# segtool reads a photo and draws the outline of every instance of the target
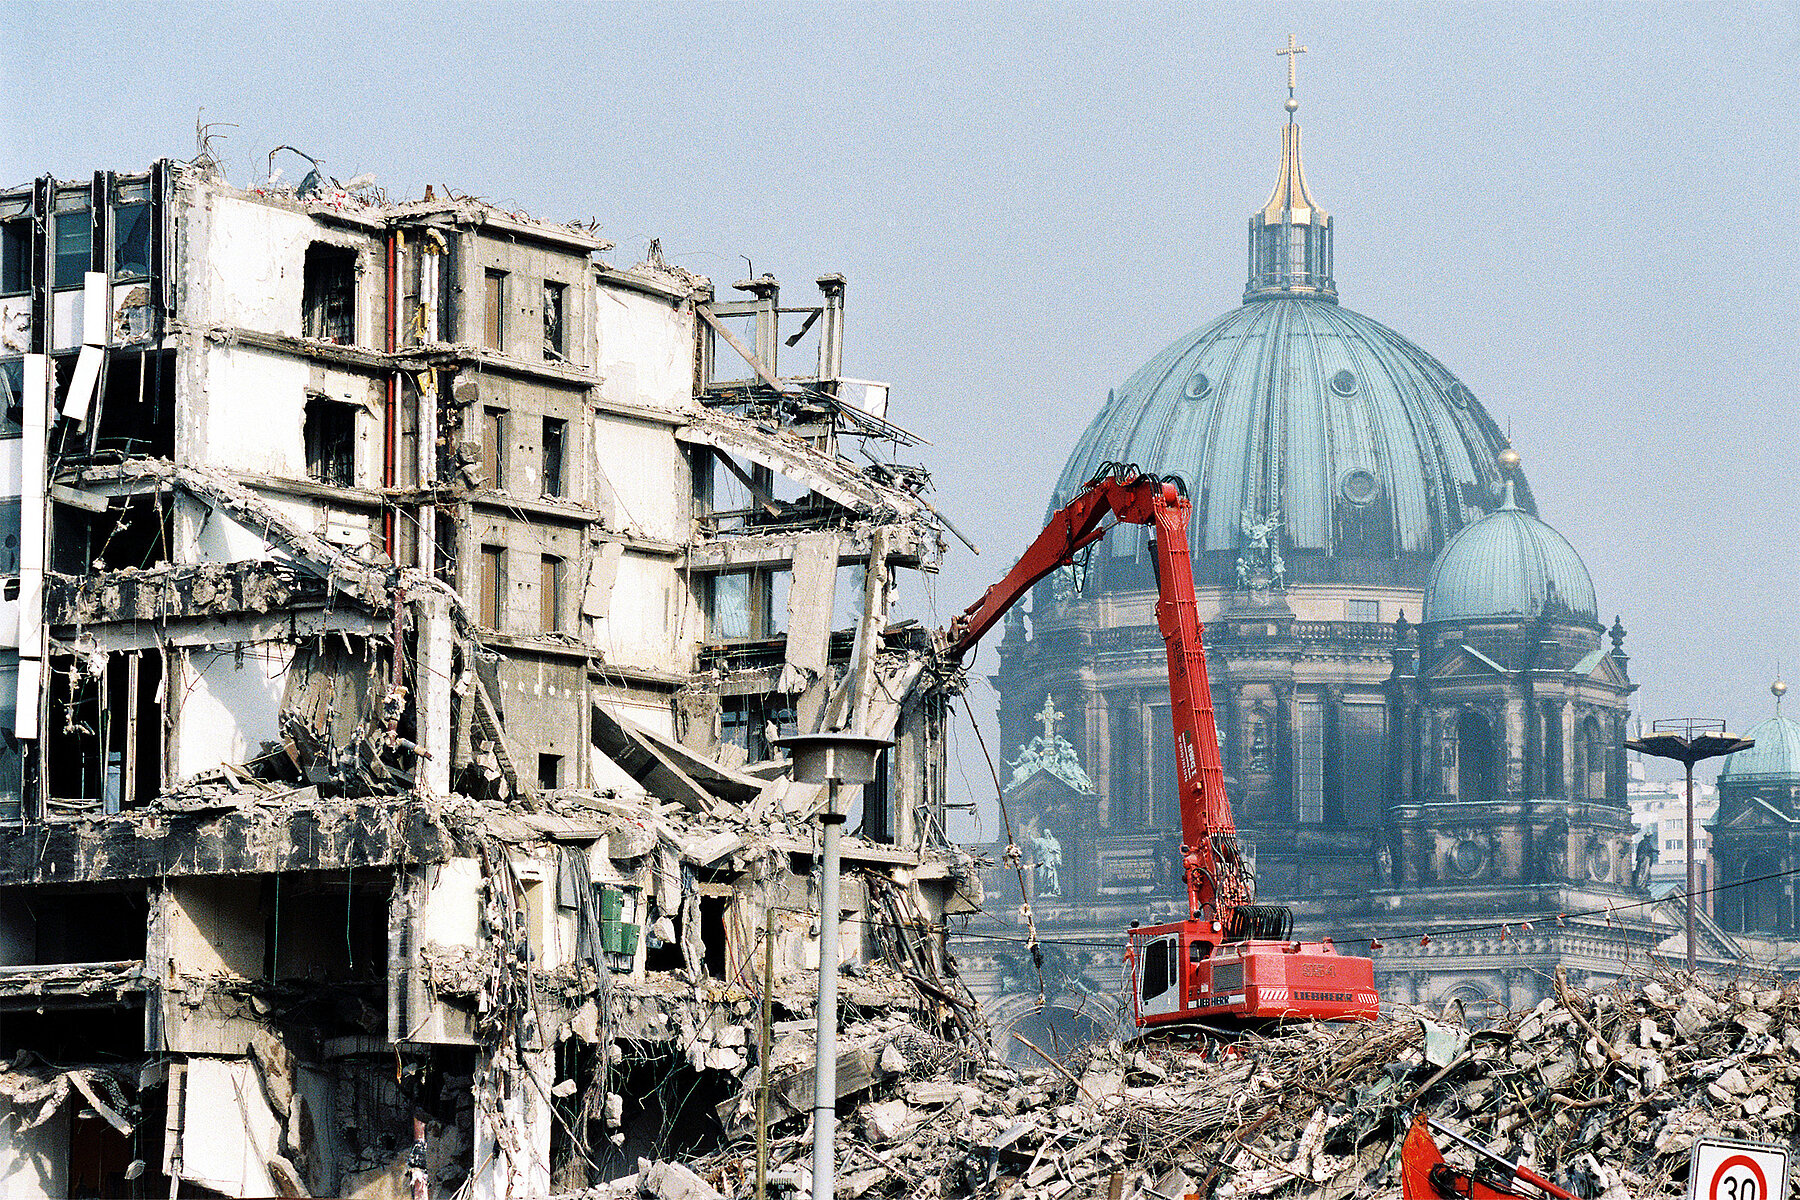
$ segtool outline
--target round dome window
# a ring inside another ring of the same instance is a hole
[[[1209,395],[1212,389],[1212,384],[1208,376],[1201,372],[1197,372],[1188,379],[1185,388],[1185,397],[1192,400],[1202,399]]]
[[[1332,376],[1330,383],[1331,389],[1340,396],[1348,397],[1356,394],[1359,386],[1357,377],[1353,372],[1347,369],[1341,369]]]
[[[1379,492],[1379,484],[1374,474],[1366,469],[1359,468],[1346,473],[1340,484],[1340,493],[1346,501],[1359,506],[1371,503]]]

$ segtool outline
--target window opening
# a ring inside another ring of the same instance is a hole
[[[1295,796],[1298,820],[1303,823],[1318,824],[1324,820],[1324,704],[1318,700],[1300,700],[1295,705],[1295,737],[1294,750]]]
[[[483,626],[489,629],[497,630],[501,627],[502,601],[505,583],[505,551],[503,547],[484,545],[481,551],[480,611]]]
[[[1374,623],[1380,621],[1380,608],[1379,601],[1351,599],[1346,602],[1346,613],[1348,621],[1362,623]]]
[[[728,942],[725,919],[728,902],[727,898],[702,895],[700,899],[701,935],[706,973],[709,977],[722,980],[727,978],[728,962]]]
[[[797,732],[795,712],[781,693],[773,697],[764,695],[727,696],[722,699],[720,719],[720,744],[734,746],[743,750],[747,762],[767,761],[774,755],[770,737],[781,737]]]
[[[355,412],[353,406],[315,395],[307,399],[304,423],[304,435],[307,473],[309,478],[334,486],[349,487],[354,485]]]
[[[503,350],[504,322],[505,272],[491,269],[485,272],[484,289],[484,344],[488,349]]]
[[[0,222],[0,295],[20,294],[29,291],[31,276],[30,264],[32,238],[30,219],[16,219]]]
[[[567,361],[565,326],[566,285],[546,280],[543,285],[543,326],[545,358],[555,361]]]
[[[562,785],[562,770],[563,756],[554,754],[540,753],[538,757],[538,786],[540,790],[551,791],[559,789]]]
[[[505,473],[504,469],[506,426],[506,410],[494,407],[484,408],[481,440],[484,472],[487,477],[486,486],[494,490],[502,490],[505,485]]]
[[[355,307],[356,251],[350,248],[314,243],[307,248],[304,263],[303,299],[304,336],[342,344],[355,342]]]
[[[546,417],[543,421],[542,448],[542,494],[559,498],[564,495],[563,467],[565,451],[567,422],[561,419]]]

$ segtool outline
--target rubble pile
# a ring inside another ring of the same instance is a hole
[[[1556,997],[1472,1031],[1454,1002],[1445,1014],[1392,1005],[1374,1024],[1300,1025],[1275,1036],[1246,1036],[1228,1045],[1197,1041],[1093,1046],[1027,1071],[982,1059],[909,1025],[900,1013],[845,1031],[845,1053],[865,1064],[866,1088],[839,1108],[837,1196],[842,1200],[968,1196],[1031,1200],[1181,1200],[1189,1194],[1235,1200],[1248,1197],[1397,1198],[1401,1193],[1399,1152],[1413,1113],[1426,1112],[1508,1159],[1526,1164],[1580,1196],[1612,1200],[1681,1195],[1693,1141],[1703,1134],[1785,1143],[1798,1131],[1794,1094],[1800,1078],[1800,989],[1745,981],[1715,985],[1683,975],[1638,978],[1598,993],[1572,988],[1559,976]],[[721,1150],[685,1165],[640,1163],[639,1175],[615,1181],[609,1192],[681,1200],[754,1195],[755,1070],[740,1097],[720,1113],[733,1140]],[[806,1196],[810,1190],[810,1089],[792,1086],[810,1040],[790,1031],[773,1052],[769,1186],[772,1196]],[[1473,1167],[1465,1151],[1441,1144],[1452,1165]]]

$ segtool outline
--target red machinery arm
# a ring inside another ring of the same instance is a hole
[[[1183,839],[1183,854],[1191,914],[1208,916],[1229,928],[1231,913],[1251,900],[1251,880],[1240,858],[1229,802],[1225,792],[1214,714],[1206,670],[1202,628],[1198,615],[1187,529],[1192,506],[1176,480],[1141,474],[1129,467],[1090,480],[1048,523],[1010,572],[953,621],[947,636],[949,657],[956,662],[1035,584],[1056,568],[1071,564],[1075,554],[1103,538],[1113,526],[1102,522],[1110,514],[1119,523],[1151,525],[1159,593],[1156,616],[1166,646]]]

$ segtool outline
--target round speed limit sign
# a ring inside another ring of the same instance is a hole
[[[1694,1146],[1690,1164],[1688,1200],[1786,1200],[1789,1151],[1785,1146],[1746,1142],[1714,1137],[1702,1137]]]

